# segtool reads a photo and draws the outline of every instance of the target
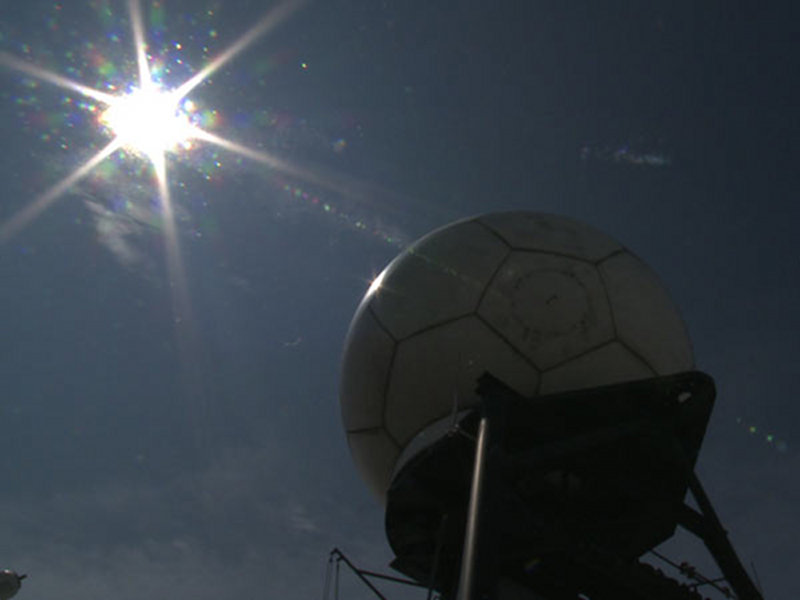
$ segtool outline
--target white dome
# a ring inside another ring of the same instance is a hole
[[[344,351],[340,396],[344,425],[354,459],[367,484],[383,500],[399,456],[419,432],[452,412],[476,405],[475,379],[487,370],[523,395],[532,396],[675,373],[693,368],[691,344],[676,308],[653,272],[639,259],[607,235],[581,223],[559,216],[528,212],[511,212],[486,215],[454,223],[432,232],[405,250],[380,275],[362,300],[351,325]]]

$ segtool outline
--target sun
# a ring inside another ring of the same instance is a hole
[[[214,131],[217,110],[191,99],[213,75],[304,6],[311,0],[274,0],[271,8],[228,46],[182,83],[167,85],[162,74],[165,70],[158,57],[149,55],[140,0],[127,0],[137,75],[133,80],[125,82],[114,77],[116,67],[108,62],[96,70],[104,77],[96,88],[10,53],[0,51],[0,66],[63,89],[69,93],[64,102],[88,108],[92,115],[89,126],[107,141],[103,146],[66,176],[27,203],[24,207],[0,224],[0,246],[8,242],[77,184],[108,159],[140,161],[149,165],[160,206],[159,217],[167,249],[168,269],[174,274],[180,267],[180,257],[171,201],[168,167],[172,160],[182,161],[189,158],[188,152],[202,146],[216,147],[264,166],[285,181],[282,186],[284,190],[291,190],[292,197],[312,197],[311,201],[355,229],[371,233],[391,245],[402,247],[403,243],[396,231],[386,232],[379,222],[369,227],[361,217],[320,202],[317,197],[288,182],[296,179],[359,203],[376,204],[376,198],[390,197],[403,204],[416,201],[412,198],[364,182],[318,164],[302,164],[284,159],[260,148],[248,147]],[[397,210],[393,203],[382,206],[393,211]],[[182,44],[174,42],[176,48],[181,50]],[[110,39],[120,39],[114,33]]]
[[[166,89],[158,77],[154,77],[147,51],[140,0],[129,0],[128,5],[139,79],[121,87],[126,92],[116,94],[105,91],[119,89],[109,82],[100,90],[5,52],[0,52],[0,65],[62,88],[91,100],[92,110],[98,117],[91,123],[111,140],[65,177],[53,185],[0,225],[0,245],[6,243],[79,182],[110,157],[121,152],[126,159],[147,161],[151,165],[157,194],[160,204],[161,226],[176,334],[181,353],[189,364],[190,349],[195,347],[192,313],[171,198],[166,155],[177,149],[189,150],[199,143],[214,145],[290,175],[319,180],[318,175],[281,160],[266,152],[249,148],[201,127],[201,119],[195,118],[195,103],[187,96],[222,67],[287,18],[304,4],[306,0],[281,0],[247,31],[190,78],[175,88]]]
[[[153,163],[159,162],[161,156],[179,147],[190,149],[192,140],[195,136],[194,127],[191,122],[191,114],[195,104],[189,99],[182,101],[173,94],[160,88],[154,84],[143,89],[134,89],[128,94],[114,100],[101,115],[99,120],[119,142],[122,148],[145,157]]]
[[[147,50],[140,0],[129,0],[128,5],[139,79],[125,87],[126,93],[114,94],[88,86],[8,53],[0,51],[0,65],[22,72],[27,75],[91,99],[100,108],[96,125],[112,138],[107,144],[77,168],[0,225],[0,245],[9,240],[106,159],[122,150],[138,159],[145,159],[152,164],[159,196],[165,218],[164,233],[171,255],[178,256],[170,198],[166,154],[177,149],[191,150],[198,142],[215,145],[292,175],[305,175],[304,171],[266,152],[249,148],[200,127],[195,118],[195,103],[187,96],[221,68],[290,16],[304,4],[306,0],[286,0],[274,6],[248,30],[194,75],[177,87],[168,90],[153,76]]]

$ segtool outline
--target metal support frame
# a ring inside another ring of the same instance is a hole
[[[707,495],[693,469],[689,476],[689,489],[699,508],[700,513],[685,505],[679,523],[686,529],[701,539],[714,559],[739,600],[764,600],[762,595],[749,576],[734,549]]]
[[[381,600],[387,600],[385,596],[372,584],[362,571],[355,566],[338,548],[334,548],[331,553],[331,557],[336,556],[336,560],[344,562],[359,579]]]
[[[339,585],[338,564],[343,563],[381,600],[387,600],[386,596],[371,582],[369,578],[374,578],[392,582],[398,584],[421,588],[429,587],[416,581],[358,568],[346,557],[342,551],[337,548],[333,548],[330,553],[329,558],[329,564],[335,564],[337,569],[334,584],[334,597],[338,599],[338,589]],[[329,577],[327,573],[323,594],[323,598],[328,598],[330,584]]]
[[[690,372],[657,378],[525,399],[487,373],[477,381],[481,405],[459,420],[452,434],[434,443],[409,462],[391,484],[387,509],[387,535],[397,557],[391,566],[453,599],[472,600],[492,588],[492,579],[502,573],[543,595],[561,598],[577,591],[561,585],[560,572],[575,574],[593,597],[610,598],[615,586],[634,599],[650,598],[649,587],[672,581],[675,591],[658,592],[660,598],[689,598],[686,586],[646,568],[637,558],[670,536],[678,524],[702,539],[738,600],[764,600],[740,562],[693,469],[715,397],[713,379],[703,373]],[[504,535],[504,560],[528,552],[544,554],[547,570],[532,574],[515,562],[495,564],[497,557],[484,551],[490,526],[492,535]],[[552,470],[572,475],[576,488],[563,491],[570,510],[586,511],[577,519],[562,510],[558,494],[544,478]],[[627,528],[617,526],[614,506],[637,499],[637,512],[631,512]],[[694,496],[699,511],[684,504],[687,490]],[[487,505],[502,501],[503,509],[498,511]],[[630,482],[624,470],[637,474]],[[448,514],[454,527],[444,526]],[[594,502],[599,489],[603,503]],[[720,587],[704,577],[702,583]]]

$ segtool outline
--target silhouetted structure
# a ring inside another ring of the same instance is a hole
[[[483,405],[454,422],[450,433],[409,460],[396,474],[388,493],[385,530],[396,557],[391,566],[449,598],[525,598],[549,600],[670,600],[702,598],[694,586],[682,585],[637,559],[673,535],[679,524],[701,538],[715,559],[734,594],[741,600],[761,600],[761,595],[743,569],[694,471],[716,392],[712,378],[698,371],[677,375],[524,399],[488,373],[479,380],[478,391]],[[700,510],[695,510],[683,502],[689,490]],[[690,567],[683,565],[684,574],[691,575]]]

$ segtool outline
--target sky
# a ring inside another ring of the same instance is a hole
[[[180,107],[193,126],[211,134],[167,153],[162,189],[149,156],[118,150],[72,184],[51,191],[115,139],[113,127],[101,124],[103,94],[123,94],[138,81],[133,12],[126,1],[62,2],[7,2],[0,18],[0,316],[1,423],[0,566],[29,574],[19,599],[176,598],[320,598],[328,551],[338,545],[361,567],[385,571],[392,555],[384,539],[382,509],[356,474],[342,429],[338,399],[340,355],[351,317],[371,280],[409,243],[433,228],[470,215],[512,209],[554,212],[581,220],[617,238],[658,272],[687,322],[698,367],[716,378],[718,396],[697,469],[746,567],[755,569],[766,599],[798,598],[800,512],[799,339],[798,159],[797,8],[787,1],[742,7],[730,2],[527,2],[319,0],[286,5],[245,0],[141,2],[141,29],[153,78],[170,90],[189,80],[243,39],[247,44],[195,84]],[[663,551],[705,567],[703,552],[686,536],[678,536]],[[88,87],[78,90],[42,76],[45,71]]]

